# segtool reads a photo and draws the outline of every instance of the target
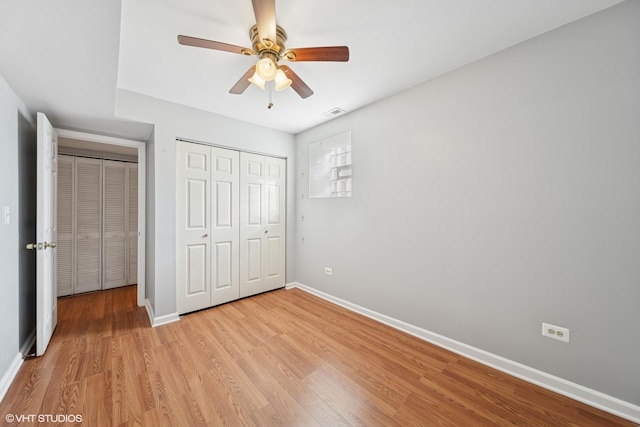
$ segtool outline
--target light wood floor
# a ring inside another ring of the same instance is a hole
[[[145,309],[136,307],[136,287],[128,287],[59,300],[59,323],[45,356],[25,361],[0,407],[0,417],[9,414],[80,414],[85,426],[165,425],[180,426],[210,425],[305,426],[367,425],[374,426],[452,425],[629,426],[633,424],[463,358],[298,290],[280,290],[184,316],[179,322],[151,329]]]

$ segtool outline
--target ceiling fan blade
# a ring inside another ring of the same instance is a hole
[[[275,43],[276,41],[276,23],[275,0],[252,0],[253,9],[256,20],[256,24],[258,29],[258,33],[261,40],[267,39]]]
[[[291,61],[330,61],[347,62],[349,59],[349,48],[346,46],[331,46],[329,47],[321,47],[299,48],[291,49],[292,55],[285,53],[285,57]]]
[[[229,93],[238,95],[243,93],[247,89],[250,84],[248,79],[252,76],[255,71],[255,65],[250,67],[247,71],[236,83],[229,91]]]
[[[314,93],[298,75],[293,72],[290,67],[284,65],[279,66],[285,73],[288,78],[292,80],[291,87],[304,99],[310,97]]]
[[[241,54],[245,52],[251,50],[240,46],[233,45],[221,42],[182,35],[178,35],[178,40],[179,44],[196,47],[205,48]]]

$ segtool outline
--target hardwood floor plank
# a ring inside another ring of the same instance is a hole
[[[246,357],[246,358],[236,361],[241,369],[245,372],[247,376],[269,403],[263,408],[258,411],[258,418],[261,425],[289,425],[320,426],[305,410],[298,402],[292,394],[277,381],[273,381],[263,364],[259,363],[259,358],[255,357],[256,351]]]
[[[311,387],[314,391],[352,425],[361,425],[365,426],[372,425],[396,425],[392,418],[383,410],[378,407],[374,401],[368,399],[356,388],[351,387],[344,381],[345,377],[342,376],[336,371],[331,372],[330,368],[319,368],[305,379],[305,383]]]
[[[181,317],[181,321],[152,329],[144,308],[136,306],[136,286],[58,299],[59,321],[45,356],[25,361],[0,405],[1,414],[82,414],[86,426],[216,426],[220,425],[271,426],[419,426],[504,425],[533,426],[633,426],[628,421],[489,368],[296,289],[274,291]]]
[[[323,426],[332,425],[349,425],[344,417],[333,407],[317,393],[305,382],[300,380],[285,366],[281,362],[265,345],[254,350],[249,357],[252,361],[253,359],[262,371],[267,373],[271,382],[279,385],[318,423]]]
[[[91,400],[84,400],[83,409],[77,413],[82,415],[86,425],[113,425],[112,420],[112,401],[111,378],[111,372],[103,372],[87,377],[85,381],[85,391],[87,396],[91,396]]]

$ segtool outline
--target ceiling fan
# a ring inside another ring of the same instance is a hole
[[[290,86],[303,98],[311,96],[314,92],[288,65],[278,65],[279,59],[286,59],[293,62],[298,61],[332,61],[345,62],[349,60],[349,48],[345,46],[315,47],[286,49],[285,44],[287,36],[283,28],[276,25],[275,6],[275,0],[251,0],[257,25],[252,26],[249,33],[253,48],[248,48],[216,41],[182,35],[178,35],[178,42],[183,45],[212,49],[245,55],[252,55],[259,58],[256,64],[250,67],[247,71],[230,90],[230,94],[242,94],[247,88],[252,83],[264,90],[266,82],[274,81],[276,90],[282,90]]]

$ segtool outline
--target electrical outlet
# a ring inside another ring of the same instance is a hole
[[[332,275],[332,268],[328,267],[325,267],[324,271],[326,275]]]
[[[570,331],[568,328],[564,328],[559,326],[542,322],[542,335],[553,339],[569,343],[570,341]]]

